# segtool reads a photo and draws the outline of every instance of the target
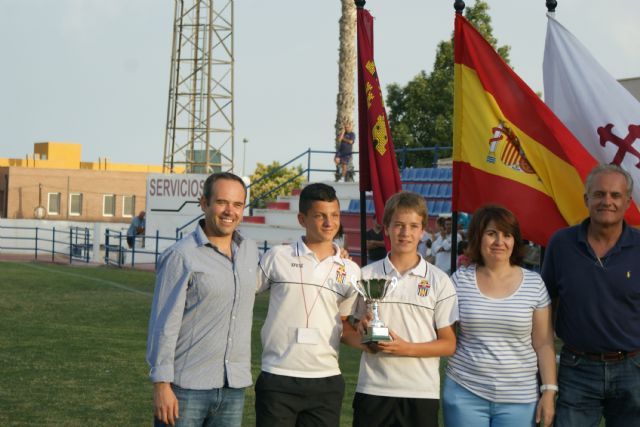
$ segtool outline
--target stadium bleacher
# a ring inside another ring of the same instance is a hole
[[[427,199],[429,216],[437,216],[451,214],[452,180],[452,168],[406,168],[401,171],[400,176],[403,190],[412,191],[422,195]],[[346,212],[353,213],[359,213],[360,209],[360,201],[351,199]],[[368,214],[374,213],[373,200],[369,199],[367,201],[366,210]]]

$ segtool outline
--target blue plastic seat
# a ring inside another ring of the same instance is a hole
[[[425,185],[427,186],[426,192],[426,196],[431,199],[435,198],[437,193],[438,184],[429,183]]]
[[[371,199],[367,199],[366,204],[366,214],[375,213],[375,205],[373,200]]]
[[[359,213],[360,207],[360,201],[356,199],[351,199],[349,203],[349,204],[347,212],[352,213]]]
[[[452,178],[453,174],[452,168],[448,168],[444,170],[446,171],[445,175],[445,178],[446,182],[452,182]]]
[[[431,200],[429,200],[428,202],[427,200],[428,215],[432,216],[436,216],[437,214],[434,212],[435,208],[435,202]]]
[[[452,184],[445,184],[445,193],[444,197],[450,199],[452,196]]]

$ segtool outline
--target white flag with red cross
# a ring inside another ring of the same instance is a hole
[[[570,130],[597,161],[601,163],[615,163],[629,172],[634,179],[635,187],[632,195],[637,207],[640,200],[640,102],[600,65],[580,42],[551,15],[547,14],[548,22],[543,67],[545,102]]]

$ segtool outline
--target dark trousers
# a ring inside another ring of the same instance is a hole
[[[438,427],[438,413],[439,399],[410,398],[402,398],[370,395],[361,393],[356,393],[353,402],[354,415],[353,420],[353,427],[424,427]]]
[[[256,395],[256,401],[255,406],[257,427],[270,427],[274,426],[283,427],[338,427],[340,423],[340,415],[345,385],[341,375],[322,378],[301,378],[276,375],[262,371],[255,385]]]

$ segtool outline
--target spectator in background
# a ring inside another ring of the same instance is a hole
[[[468,254],[468,241],[463,240],[458,242],[457,249],[457,255],[458,255],[456,264],[458,269],[462,266],[467,267],[471,264],[471,260]]]
[[[348,122],[344,124],[344,129],[337,138],[338,148],[335,158],[335,163],[339,169],[336,173],[336,183],[342,178],[345,182],[352,181],[352,176],[349,180],[348,172],[352,157],[353,145],[355,141],[356,137],[355,133],[353,132],[351,123]]]
[[[134,248],[136,236],[144,235],[146,223],[145,216],[146,215],[145,211],[141,211],[137,216],[133,218],[127,232],[127,236],[126,240],[129,248]]]
[[[384,240],[383,231],[381,226],[374,217],[372,229],[367,230],[366,237],[367,255],[368,261],[376,261],[385,258],[387,253]]]
[[[448,274],[451,274],[451,261],[452,239],[451,231],[452,229],[452,221],[451,217],[439,217],[437,223],[439,231],[435,240],[432,245],[432,252],[435,257],[435,265]],[[457,237],[457,241],[461,241],[462,237],[458,233]]]
[[[420,242],[417,249],[419,254],[428,262],[433,263],[433,257],[431,257],[431,252],[432,238],[432,234],[426,230],[424,230],[420,239]]]
[[[523,266],[528,269],[538,272],[540,272],[540,261],[541,251],[540,247],[532,242],[525,240],[525,246],[523,262]]]

